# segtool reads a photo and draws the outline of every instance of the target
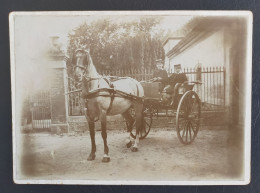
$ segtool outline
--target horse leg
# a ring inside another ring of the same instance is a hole
[[[86,159],[90,161],[91,161],[95,159],[96,146],[95,141],[95,125],[94,120],[88,120],[89,129],[90,133],[91,141],[92,148],[91,149],[91,153],[90,153],[88,158]]]
[[[143,117],[143,106],[142,104],[138,104],[134,106],[135,110],[135,114],[136,126],[136,137],[135,142],[132,148],[131,147],[132,152],[134,152],[138,151],[139,137],[140,130],[142,126],[143,122],[142,123]]]
[[[133,128],[134,120],[134,119],[130,113],[128,109],[126,112],[122,113],[123,118],[125,119],[128,125],[127,128],[127,132],[131,132]]]
[[[131,132],[133,128],[134,120],[134,119],[131,115],[129,111],[125,111],[127,112],[122,113],[122,117],[123,116],[127,123],[127,132],[130,132],[129,139],[128,137],[126,147],[129,148],[132,146],[131,136]]]
[[[101,134],[103,139],[104,145],[104,155],[102,161],[103,162],[109,162],[110,160],[110,158],[108,154],[109,153],[109,149],[107,143],[107,138],[106,123],[106,113],[102,113],[100,114],[101,128]]]

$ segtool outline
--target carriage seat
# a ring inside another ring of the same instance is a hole
[[[161,101],[166,104],[170,105],[174,104],[176,100],[176,96],[178,95],[178,91],[179,89],[182,85],[182,83],[176,83],[174,87],[172,85],[168,85],[165,87],[164,88],[162,92],[161,93]]]
[[[171,85],[167,85],[163,90],[161,94],[161,101],[166,104],[175,105],[179,102],[178,101],[181,97],[186,91],[192,90],[195,84],[196,83],[186,81],[182,83],[176,83],[174,87]]]
[[[163,93],[165,93],[173,95],[178,92],[178,90],[182,84],[183,83],[177,83],[174,87],[171,85],[169,85],[165,86],[162,92]]]

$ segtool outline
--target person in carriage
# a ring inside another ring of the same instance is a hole
[[[181,64],[175,65],[174,72],[168,77],[167,73],[164,69],[165,73],[163,71],[162,73],[162,63],[160,64],[158,63],[162,61],[160,59],[157,64],[157,66],[159,73],[155,71],[153,80],[162,83],[160,89],[161,97],[161,101],[166,104],[173,104],[176,99],[177,95],[177,91],[180,85],[188,80],[185,73],[182,72]],[[164,74],[166,73],[167,76]]]
[[[153,78],[168,78],[168,76],[167,72],[163,67],[162,59],[158,59],[157,61],[156,59],[156,65],[157,69],[155,70],[153,74]]]

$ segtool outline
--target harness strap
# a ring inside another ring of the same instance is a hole
[[[111,80],[106,77],[104,77],[102,78],[106,81],[110,88],[114,88],[114,86],[112,82],[110,81]]]
[[[110,110],[111,112],[113,102],[115,97],[116,92],[114,87],[113,82],[111,82],[109,78],[105,77],[101,78],[108,84],[109,88],[108,90],[105,90],[109,92],[109,96],[111,100],[110,99],[110,103],[106,113],[109,114]],[[88,82],[94,80],[101,79],[99,78],[90,78],[87,80],[86,76],[85,78],[87,81]],[[94,96],[92,95],[97,93],[88,93],[88,96],[83,97],[86,98],[86,99],[92,97],[90,96]],[[139,88],[137,84],[135,84],[136,86],[137,91],[136,95],[137,93],[137,98],[139,98]],[[128,97],[128,96],[133,99],[134,97],[134,96],[125,93],[123,93],[127,95],[124,97]],[[99,84],[98,87],[99,89]]]
[[[110,103],[106,113],[109,114],[110,110],[111,112],[113,102],[115,97],[115,92],[113,83],[107,78],[105,76],[103,79],[108,83],[109,87],[113,89],[114,90],[111,90],[109,91],[111,100],[110,99]]]
[[[110,98],[111,98],[109,106],[107,110],[107,114],[111,111],[112,107],[112,103],[113,103],[115,96],[115,94],[114,89],[110,94]]]
[[[137,89],[137,95],[139,98],[139,89],[137,84],[135,84]]]

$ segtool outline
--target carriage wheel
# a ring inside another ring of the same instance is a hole
[[[152,115],[153,117],[152,109],[147,107],[145,107],[143,113],[143,122],[142,127],[140,131],[140,135],[139,139],[143,139],[147,136],[150,131],[152,123]],[[136,137],[136,129],[135,129],[136,127],[134,122],[133,127],[133,128],[130,134],[135,140]],[[132,113],[131,113],[133,116],[134,109],[131,109]],[[128,127],[128,122],[127,125]]]
[[[197,94],[193,91],[187,91],[182,97],[179,103],[177,111],[176,122],[176,128],[178,137],[180,141],[184,144],[191,144],[194,140],[199,130],[201,113],[201,103],[199,98]]]

